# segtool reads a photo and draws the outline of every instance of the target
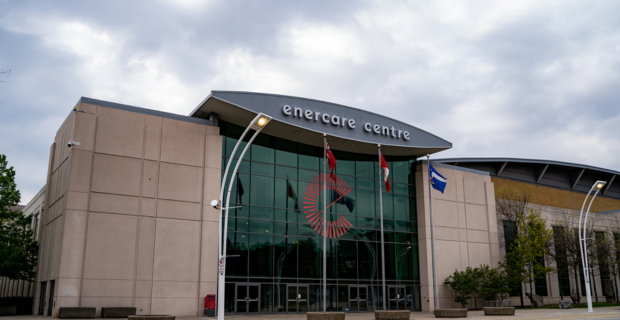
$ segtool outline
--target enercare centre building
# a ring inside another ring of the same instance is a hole
[[[226,314],[301,313],[323,309],[323,236],[311,208],[323,207],[321,187],[324,134],[337,162],[334,174],[337,182],[326,197],[326,219],[330,226],[326,249],[327,310],[367,312],[383,308],[382,259],[384,255],[387,309],[433,311],[430,216],[427,154],[433,155],[452,147],[451,143],[433,134],[397,120],[363,110],[312,99],[261,93],[213,91],[189,116],[185,116],[82,97],[59,128],[50,148],[47,184],[37,196],[36,217],[40,250],[36,283],[28,287],[34,297],[33,313],[57,317],[61,307],[96,307],[98,317],[102,307],[135,307],[138,314],[203,315],[205,295],[217,293],[220,223],[226,211],[212,206],[212,201],[219,199],[225,168],[230,161],[232,171],[254,130],[250,130],[231,158],[238,139],[260,113],[268,120],[245,153],[232,182],[227,224],[224,305]],[[451,290],[442,281],[455,271],[485,264],[496,267],[506,249],[501,247],[502,221],[496,214],[495,193],[499,185],[531,185],[537,192],[530,205],[547,216],[549,225],[561,210],[577,212],[592,183],[598,179],[609,181],[591,208],[599,216],[617,216],[613,211],[620,209],[620,184],[611,182],[618,172],[576,164],[526,159],[466,159],[434,160],[433,167],[448,180],[445,193],[431,189],[439,305],[442,309],[456,307]],[[567,277],[549,277],[536,282],[536,292],[551,304],[576,285]],[[390,193],[379,180],[378,144],[389,168]],[[597,275],[598,295],[603,298],[607,281],[616,275]],[[380,201],[383,209],[383,253],[381,244]],[[228,191],[231,171],[224,185]]]

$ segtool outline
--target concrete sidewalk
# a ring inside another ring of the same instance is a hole
[[[615,318],[620,319],[620,307],[606,307],[602,308],[595,308],[593,313],[587,313],[587,309],[517,309],[515,316],[484,316],[483,311],[469,311],[467,319],[488,319],[501,318],[509,320],[530,319],[604,319],[611,319]],[[263,315],[227,315],[225,318],[229,320],[254,320],[281,319],[302,320],[306,319],[306,314],[265,314]],[[1,317],[1,320],[49,320],[51,317],[27,315],[25,316],[7,316]],[[345,319],[354,320],[369,320],[374,319],[374,313],[348,313]],[[435,319],[432,313],[426,312],[411,312],[411,319]],[[176,320],[214,320],[217,318],[207,317],[177,317]]]

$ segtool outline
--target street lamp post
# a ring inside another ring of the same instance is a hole
[[[261,130],[266,126],[271,119],[269,116],[259,113],[252,121],[245,130],[239,139],[232,152],[228,161],[221,184],[221,190],[219,199],[211,202],[212,206],[219,210],[220,214],[219,219],[219,228],[218,251],[219,255],[218,268],[218,293],[216,297],[217,301],[217,310],[218,320],[224,320],[225,272],[225,264],[226,260],[227,244],[226,244],[230,197],[235,176],[240,165],[247,150]],[[251,128],[256,131],[247,143],[238,159],[230,178],[225,206],[222,205],[225,185],[228,171],[236,152],[244,137]],[[224,228],[222,228],[222,211],[226,210],[224,221]]]
[[[583,269],[587,300],[588,310],[589,314],[593,312],[592,305],[592,299],[590,289],[589,271],[587,251],[586,235],[587,227],[586,228],[588,215],[593,201],[598,193],[604,186],[607,182],[599,180],[595,182],[584,200],[581,211],[579,219],[579,239],[582,263]],[[582,220],[583,212],[587,199],[591,192],[596,189],[596,191],[589,203],[585,216],[583,220],[583,228],[582,225]]]

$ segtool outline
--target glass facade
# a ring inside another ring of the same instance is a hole
[[[260,134],[246,153],[233,183],[228,224],[225,307],[227,313],[297,313],[322,310],[322,268],[323,240],[317,212],[323,210],[323,193],[321,187],[323,149]],[[378,163],[376,155],[357,154],[333,151],[337,163],[335,171],[336,179],[328,188],[327,197],[328,207],[324,216],[330,226],[327,242],[327,310],[339,311],[364,312],[382,309],[381,264]],[[391,193],[382,192],[384,223],[386,292],[388,309],[420,310],[420,280],[414,176],[414,158],[385,157],[390,170]],[[220,122],[223,145],[222,171],[231,160],[231,172],[237,160],[229,158],[244,128]]]

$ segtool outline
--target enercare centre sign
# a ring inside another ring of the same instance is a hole
[[[410,138],[410,134],[408,131],[402,130],[393,126],[388,126],[377,123],[366,122],[362,124],[360,129],[357,126],[356,120],[342,116],[329,114],[324,112],[315,111],[310,109],[304,109],[297,107],[292,107],[289,105],[285,105],[280,109],[284,115],[288,117],[288,116],[326,125],[345,128],[352,130],[363,130],[365,133],[405,140],[407,142]]]

